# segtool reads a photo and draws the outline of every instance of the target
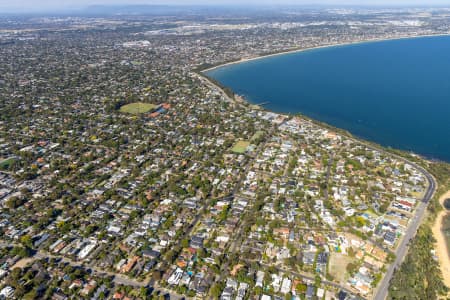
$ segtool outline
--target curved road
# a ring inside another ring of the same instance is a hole
[[[437,184],[433,176],[424,168],[396,154],[388,152],[375,146],[361,141],[357,142],[362,143],[368,147],[375,150],[384,152],[404,162],[409,164],[422,173],[427,179],[429,184],[426,192],[424,196],[417,206],[415,214],[412,219],[410,224],[395,253],[396,257],[393,263],[389,266],[385,275],[379,285],[373,298],[375,300],[383,300],[387,298],[389,285],[395,271],[401,264],[407,253],[409,241],[414,237],[422,221],[428,204],[437,188]],[[351,139],[358,141],[352,138]]]
[[[414,237],[422,221],[428,204],[434,194],[437,185],[434,178],[426,169],[407,159],[394,153],[388,152],[384,149],[375,145],[368,143],[363,140],[357,139],[350,135],[343,134],[347,137],[355,142],[364,145],[370,149],[376,150],[398,159],[412,166],[424,175],[427,179],[429,184],[426,192],[423,198],[419,203],[410,224],[395,253],[396,257],[393,263],[389,266],[385,275],[379,285],[373,298],[375,300],[383,300],[387,298],[389,285],[395,270],[399,267],[407,253],[409,241]],[[207,77],[197,74],[199,79],[215,90],[220,92],[229,100],[233,101],[222,89],[210,81]],[[318,124],[321,128],[324,124]],[[341,288],[345,289],[345,287],[340,286]]]

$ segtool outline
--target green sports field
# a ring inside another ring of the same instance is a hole
[[[146,113],[150,111],[156,107],[156,105],[150,103],[136,102],[137,103],[132,103],[125,105],[120,108],[120,111],[124,113],[137,114]]]
[[[246,141],[239,141],[233,146],[232,150],[233,152],[243,154],[241,153],[245,153],[247,149],[250,144],[250,142]]]

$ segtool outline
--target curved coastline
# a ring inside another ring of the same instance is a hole
[[[426,177],[429,184],[421,202],[421,206],[420,211],[417,216],[418,221],[408,229],[412,235],[417,231],[425,216],[425,211],[435,195],[437,188],[437,181],[431,173],[416,160],[418,158],[428,160],[433,160],[412,152],[384,146],[362,137],[354,136],[350,131],[340,128],[319,120],[306,116],[301,113],[297,113],[303,118],[322,127],[328,128],[353,140],[361,143],[372,149],[384,152],[408,163],[419,170]],[[252,58],[242,59],[225,63],[201,70],[197,70],[196,73],[209,84],[217,89],[230,101],[242,104],[242,99],[248,105],[258,106],[261,110],[270,111],[270,110],[258,105],[254,104],[242,97],[235,99],[236,94],[229,96],[225,90],[229,89],[213,78],[209,77],[206,72],[228,66],[281,55],[326,48],[348,46],[367,43],[421,38],[445,36],[450,36],[450,32],[445,34],[434,34],[388,38],[384,38],[353,42],[328,45],[299,49],[282,51],[278,53],[262,55]],[[388,293],[387,289],[396,269],[400,266],[408,250],[409,239],[403,239],[398,249],[400,249],[393,263],[390,264],[382,280],[374,290],[374,299],[384,299]],[[278,113],[282,115],[290,115],[285,113]]]
[[[450,33],[438,33],[436,34],[431,34],[411,36],[407,36],[387,38],[378,38],[359,41],[339,43],[333,44],[329,44],[318,46],[303,48],[298,48],[282,50],[278,52],[266,54],[256,55],[255,57],[243,58],[238,59],[231,61],[223,63],[210,67],[204,69],[198,70],[198,73],[203,75],[205,77],[210,78],[204,73],[214,70],[233,65],[245,63],[251,61],[260,60],[277,56],[303,52],[336,47],[342,47],[362,44],[389,41],[424,38],[446,36],[450,36]]]
[[[388,42],[392,41],[421,39],[441,37],[449,37],[450,33],[437,33],[435,34],[429,34],[406,36],[387,38],[380,38],[349,42],[323,45],[299,49],[292,49],[282,50],[276,53],[262,54],[247,58],[241,58],[233,61],[229,61],[211,66],[206,66],[202,69],[200,65],[194,72],[196,73],[223,92],[232,100],[244,101],[250,105],[258,106],[262,110],[273,111],[275,110],[262,106],[267,103],[262,104],[252,101],[244,96],[240,96],[239,99],[235,99],[235,96],[239,96],[233,89],[223,84],[207,73],[209,72],[224,68],[224,70],[228,67],[233,65],[244,64],[253,61],[267,59],[278,56],[318,50],[323,49],[353,46],[363,44]],[[316,117],[300,110],[297,115],[301,115],[317,123],[323,125],[338,131],[343,132],[360,140],[369,141],[373,144],[386,149],[398,150],[403,152],[416,155],[431,161],[435,161],[450,162],[438,155],[434,155],[425,151],[416,151],[411,147],[401,147],[397,145],[388,143],[381,143],[370,138],[361,133],[354,133],[351,129],[341,126],[331,125],[330,121],[320,120]],[[290,112],[276,112],[287,115],[292,115]]]

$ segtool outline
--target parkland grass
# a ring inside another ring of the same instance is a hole
[[[239,141],[233,146],[232,150],[233,152],[241,154],[246,152],[247,149],[250,144],[250,142],[246,141]]]
[[[132,103],[122,106],[120,109],[121,112],[126,113],[138,115],[139,114],[146,113],[152,110],[157,106],[155,105],[150,103],[136,102],[134,103]]]

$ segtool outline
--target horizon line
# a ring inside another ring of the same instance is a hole
[[[213,3],[201,4],[197,3],[189,4],[178,4],[174,3],[160,4],[145,4],[133,3],[129,4],[125,3],[118,3],[114,4],[105,4],[75,5],[71,5],[63,7],[49,7],[33,8],[29,7],[24,9],[24,7],[11,5],[12,6],[0,6],[1,11],[0,16],[5,15],[25,15],[32,14],[79,13],[89,13],[89,9],[100,8],[119,8],[155,7],[178,8],[236,8],[240,8],[244,7],[253,9],[284,8],[292,7],[301,8],[320,8],[324,9],[329,8],[376,8],[380,9],[384,8],[389,9],[397,8],[410,9],[418,9],[422,8],[433,9],[450,9],[450,4],[415,4],[411,5],[398,3],[370,4],[350,4],[304,3],[301,4],[297,3],[267,4],[245,3]]]

